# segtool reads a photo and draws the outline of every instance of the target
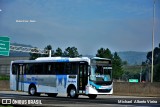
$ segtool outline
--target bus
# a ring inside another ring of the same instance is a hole
[[[111,60],[106,58],[92,57],[94,58],[84,57],[71,58],[65,57],[41,57],[34,60],[21,60],[11,61],[10,72],[10,88],[11,90],[28,92],[29,94],[33,96],[42,94],[46,94],[49,96],[56,97],[58,93],[59,94],[65,94],[70,97],[73,98],[78,98],[79,95],[85,95],[92,99],[96,99],[97,95],[101,95],[112,94],[113,92],[112,71],[112,67]]]

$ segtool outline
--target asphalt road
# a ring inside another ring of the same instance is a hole
[[[43,94],[40,96],[29,96],[28,93],[11,91],[0,91],[0,106],[12,105],[13,106],[49,106],[68,107],[136,107],[134,106],[143,107],[152,107],[152,106],[156,107],[160,107],[160,98],[147,97],[143,97],[125,96],[105,95],[100,95],[95,99],[90,99],[86,96],[79,96],[79,98],[77,99],[72,99],[63,95],[59,95],[56,97],[48,97],[47,95]]]

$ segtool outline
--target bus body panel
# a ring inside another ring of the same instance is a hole
[[[75,86],[77,90],[77,75],[37,75],[39,76],[31,75],[24,75],[23,78],[24,76],[24,80],[23,82],[21,81],[18,82],[19,86],[18,84],[18,90],[24,91],[28,92],[28,88],[31,83],[35,85],[37,89],[37,92],[44,93],[66,93],[66,91],[69,85],[71,85],[71,84]],[[11,88],[9,89],[17,91],[16,90],[16,85],[12,85],[12,84],[16,84],[16,75],[12,75],[12,81],[10,81],[11,87]],[[22,82],[24,84],[23,89],[24,90],[21,90],[21,86]]]
[[[10,89],[16,91],[16,84],[15,86],[16,82],[16,75],[11,75],[10,78]]]
[[[87,89],[87,93],[85,94],[97,94],[98,95],[99,94],[100,95],[113,94],[113,82],[112,84],[107,86],[107,88],[101,89],[102,88],[96,89],[96,88],[92,86],[89,86],[85,89]],[[106,86],[105,85],[105,87],[106,87]]]
[[[93,94],[97,94],[95,95],[101,94],[105,95],[108,94],[112,94],[113,92],[113,82],[110,84],[103,86],[103,83],[102,85],[98,85],[91,82],[90,79],[93,75],[94,76],[92,81],[96,78],[102,79],[102,77],[104,78],[103,74],[100,75],[100,76],[97,74],[91,75],[91,73],[95,73],[90,71],[91,69],[91,59],[87,58],[88,57],[82,58],[67,58],[55,57],[57,58],[52,57],[50,58],[39,58],[35,60],[31,60],[13,61],[11,62],[10,75],[10,89],[13,90],[18,90],[28,92],[28,91],[30,84],[34,84],[36,87],[38,93],[63,93],[61,94],[67,93],[67,90],[70,85],[74,86],[76,89],[77,94],[84,94],[88,95]],[[25,64],[34,64],[45,63],[50,64],[55,63],[59,64],[60,63],[73,63],[71,62],[76,62],[78,65],[75,64],[77,68],[77,74],[35,74],[29,75],[31,74],[25,74],[26,66]],[[98,61],[93,63],[96,64],[103,64],[105,63],[101,61],[107,60],[106,61],[111,60],[104,58],[99,58],[95,57],[94,60],[98,59]],[[16,71],[19,72],[21,73],[12,74],[13,69],[12,66],[14,64],[19,64],[18,67],[21,67]],[[111,70],[112,68],[110,65],[109,66],[103,67],[102,66],[103,70]],[[96,67],[95,64],[94,67]],[[98,66],[97,66],[97,67],[101,68]],[[106,81],[105,79],[104,83]]]

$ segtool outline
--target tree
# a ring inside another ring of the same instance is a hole
[[[66,57],[73,57],[71,58],[75,57],[79,57],[80,56],[76,47],[69,47],[65,49],[63,56]]]
[[[154,63],[153,61],[154,67],[154,72],[153,75],[154,73],[153,77],[154,81],[158,82],[159,80],[160,82],[160,44],[159,42],[159,47],[155,47],[154,52],[153,59],[154,57]],[[152,51],[150,51],[151,52],[148,52],[146,57],[147,57],[146,63],[147,61],[148,65],[151,65],[152,61]]]
[[[128,64],[128,62],[126,61],[122,61],[122,65],[125,66],[129,65]]]
[[[43,54],[42,57],[48,57],[49,55],[49,50],[51,50],[51,54],[53,55],[50,56],[54,56],[54,50],[52,50],[52,46],[51,45],[47,45],[44,49],[44,50],[48,51],[48,54]]]
[[[55,51],[54,56],[63,56],[63,54],[62,49],[58,47],[56,50],[56,53]]]
[[[101,49],[97,50],[97,54],[96,55],[97,57],[106,58],[112,59],[112,55],[110,50],[107,48],[108,49],[100,48]]]
[[[118,55],[116,51],[114,54],[114,56],[112,55],[110,50],[107,48],[108,49],[100,48],[101,49],[97,50],[97,52],[96,56],[99,57],[104,58],[108,58],[112,60],[113,75],[113,78],[119,79],[118,78],[122,77],[123,71],[122,67],[122,63],[121,59]]]
[[[115,52],[113,58],[112,62],[113,72],[113,78],[119,79],[118,78],[122,77],[123,72],[122,65],[122,61],[120,57],[118,56],[117,52]]]
[[[28,59],[33,60],[37,58],[42,56],[40,55],[42,54],[36,53],[28,53],[30,54],[30,58]],[[38,49],[36,47],[32,50],[35,52],[38,52]]]
[[[34,53],[30,53],[30,60],[33,60],[39,57],[48,57],[49,55],[50,54],[46,54]],[[51,45],[47,45],[44,49],[45,50],[47,50],[45,51],[51,50],[52,55],[53,57],[54,51],[52,50],[52,46]],[[35,46],[34,51],[37,51],[38,53],[38,47],[37,49]]]

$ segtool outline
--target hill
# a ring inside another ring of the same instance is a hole
[[[146,59],[147,52],[143,52],[129,51],[124,51],[120,52],[117,52],[120,57],[122,60],[123,61],[127,61],[128,63],[128,65],[139,65],[143,62],[141,61],[145,61]],[[21,56],[25,56],[29,57],[31,55],[29,53],[25,52],[10,51],[10,55],[8,55],[14,57]],[[15,43],[11,43],[11,45],[17,46],[30,47],[32,48],[34,46],[28,45]],[[93,55],[83,55],[81,56],[93,57]],[[0,56],[0,57],[4,57],[2,56]]]
[[[147,52],[143,52],[129,51],[125,51],[121,52],[117,52],[120,57],[122,60],[123,61],[127,61],[129,65],[139,65],[144,61],[146,61],[146,58]]]

